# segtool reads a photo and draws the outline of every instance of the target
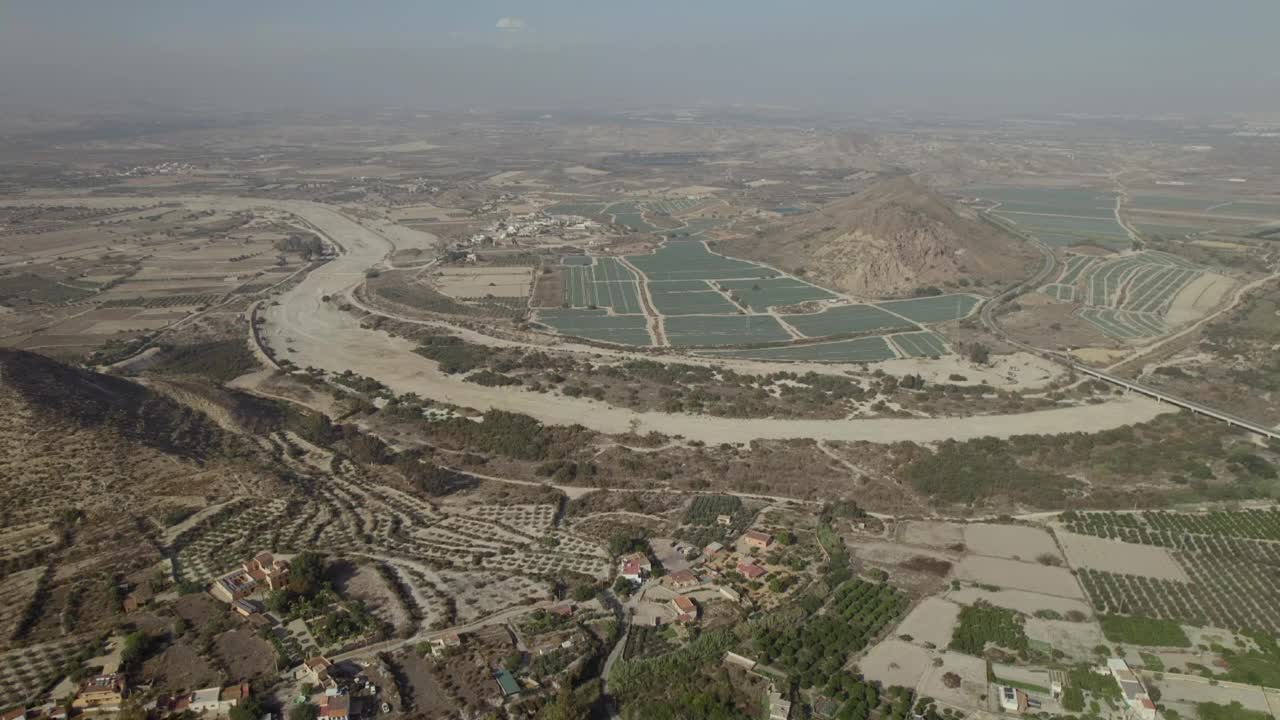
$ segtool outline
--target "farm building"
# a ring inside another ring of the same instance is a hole
[[[256,590],[257,584],[251,576],[243,570],[238,569],[234,571],[216,579],[210,589],[211,594],[223,602],[232,603],[250,595]]]
[[[547,609],[547,612],[554,615],[567,618],[573,616],[575,609],[571,603],[564,604],[553,606]]]
[[[246,618],[261,612],[260,606],[254,601],[242,598],[232,603],[233,610],[239,615]]]
[[[743,536],[743,541],[747,546],[762,549],[767,549],[773,542],[773,538],[770,534],[754,530],[748,530]]]
[[[633,583],[638,584],[644,580],[652,571],[652,565],[648,557],[642,553],[631,553],[620,557],[619,575]]]
[[[495,679],[504,697],[509,697],[520,693],[521,689],[514,676],[509,672],[505,670],[500,670],[495,673]]]
[[[703,559],[711,559],[724,549],[724,546],[718,542],[711,542],[703,548]]]
[[[271,590],[277,590],[283,588],[289,581],[289,562],[274,558],[271,552],[263,551],[254,556],[254,558],[244,563],[243,568],[257,583],[263,583]]]
[[[699,578],[692,572],[686,569],[680,569],[669,574],[662,579],[663,584],[676,590],[686,590],[697,586],[700,582]]]
[[[748,579],[756,579],[766,574],[767,570],[764,568],[754,564],[746,562],[740,562],[737,567],[738,572]]]
[[[134,612],[151,604],[154,598],[154,594],[148,585],[140,585],[127,594],[123,602],[123,608],[126,613]]]
[[[1107,662],[1107,669],[1120,687],[1125,702],[1135,716],[1141,720],[1154,720],[1157,716],[1156,707],[1138,677],[1132,671],[1125,660],[1121,658],[1110,658]]]
[[[1026,711],[1029,705],[1029,698],[1025,692],[1016,688],[1009,686],[998,686],[998,695],[1001,708],[1006,711],[1022,713]]]
[[[317,684],[321,683],[329,678],[329,672],[333,663],[327,658],[323,656],[317,656],[306,659],[294,672],[295,679],[304,680],[313,684]]]
[[[678,622],[691,622],[697,618],[698,608],[697,604],[690,598],[681,595],[671,599],[672,606],[676,613]]]
[[[73,701],[72,706],[76,708],[99,708],[103,709],[118,708],[128,695],[127,681],[124,675],[115,673],[91,677],[82,682],[79,691]]]
[[[458,648],[462,646],[462,639],[459,633],[447,633],[431,640],[432,650],[433,655],[438,656],[447,650],[453,648]]]

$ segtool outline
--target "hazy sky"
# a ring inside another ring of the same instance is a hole
[[[1179,112],[1212,114],[1280,110],[1280,63],[1274,51],[1280,32],[1280,0],[885,0],[880,2],[779,0],[457,0],[253,0],[0,0],[0,93],[7,108],[77,101],[91,110],[101,104],[200,102],[230,109],[313,108],[392,104],[414,107],[589,108],[701,102],[787,105],[806,109],[878,112],[897,109],[971,113],[1046,112]]]

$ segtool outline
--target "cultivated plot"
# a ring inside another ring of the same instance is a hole
[[[603,310],[570,310],[545,310],[538,313],[537,321],[563,334],[608,342],[631,345],[651,345],[653,341],[647,329],[647,319],[641,315],[609,315]]]
[[[714,254],[701,241],[669,241],[651,254],[645,255],[628,256],[628,261],[645,274],[650,281],[669,280],[713,280],[743,278],[757,278],[778,276],[777,272],[754,263]]]
[[[979,197],[999,203],[991,212],[1023,232],[1030,233],[1050,246],[1096,245],[1115,250],[1127,249],[1131,242],[1125,229],[1119,225],[1114,216],[1115,197],[1113,193],[1079,189],[1043,188],[989,188],[975,191]]]
[[[756,311],[763,311],[771,307],[785,306],[811,301],[831,299],[836,298],[834,294],[811,284],[794,278],[762,278],[751,280],[723,280],[716,283],[740,303]]]
[[[937,357],[947,354],[948,350],[942,338],[933,332],[921,332],[898,334],[891,337],[892,341],[903,354],[909,357]]]
[[[906,300],[877,303],[877,307],[920,323],[935,323],[958,320],[970,315],[983,299],[972,294],[949,294],[930,297],[918,298]]]
[[[650,288],[650,294],[655,310],[661,315],[701,315],[734,314],[741,309],[720,293],[712,290],[696,291],[657,292]]]
[[[849,305],[830,308],[818,313],[782,315],[782,319],[806,337],[820,337],[844,333],[870,332],[881,330],[914,330],[919,329],[911,322],[872,305]]]
[[[681,316],[665,318],[663,322],[666,336],[672,346],[698,346],[739,345],[788,341],[792,337],[774,317],[766,315],[704,315],[700,316]]]
[[[637,314],[643,312],[635,275],[615,258],[597,258],[594,264],[589,266],[569,266],[566,270],[565,301],[573,307],[584,307],[611,308],[619,314]]]
[[[874,362],[896,358],[896,354],[884,337],[876,336],[849,340],[774,348],[709,352],[704,354],[717,357],[774,361],[841,362]]]

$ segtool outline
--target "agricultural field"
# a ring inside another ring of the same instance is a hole
[[[566,269],[565,301],[570,307],[585,308],[609,308],[619,314],[634,314],[643,312],[635,275],[616,258],[596,258],[593,264],[588,266],[571,266]]]
[[[850,305],[829,308],[818,313],[787,315],[781,316],[784,321],[806,337],[821,337],[845,333],[867,333],[877,331],[918,330],[917,326],[910,321],[872,305]]]
[[[770,308],[798,304],[804,302],[834,299],[834,294],[811,284],[794,278],[760,278],[762,279],[724,280],[715,282],[719,287],[727,292],[741,304],[759,312]]]
[[[704,243],[696,241],[669,241],[650,254],[628,256],[627,260],[646,275],[648,281],[675,280],[722,280],[746,278],[766,278],[779,276],[778,272],[757,264],[712,253]]]
[[[948,354],[948,350],[943,339],[934,332],[924,332],[898,334],[891,336],[891,340],[906,357],[938,357]]]
[[[83,659],[87,649],[92,649],[93,639],[83,637],[70,637],[0,653],[0,707],[11,707],[39,697],[39,693],[47,686],[63,676],[68,660]]]
[[[1136,254],[1112,257],[1068,255],[1058,277],[1052,282],[1039,288],[1040,292],[1060,302],[1080,302],[1079,316],[1105,335],[1122,340],[1140,340],[1169,334],[1174,323],[1187,319],[1192,311],[1187,307],[1174,308],[1181,296],[1188,293],[1198,296],[1187,299],[1192,306],[1200,299],[1196,290],[1206,270],[1185,259],[1161,251],[1146,251]]]
[[[1241,510],[1205,514],[1152,512],[1134,513],[1065,513],[1061,519],[1071,532],[1138,546],[1141,552],[1163,551],[1173,558],[1180,573],[1164,572],[1155,577],[1121,571],[1129,568],[1098,569],[1080,568],[1080,580],[1095,609],[1103,613],[1141,616],[1243,631],[1280,632],[1280,580],[1272,570],[1280,561],[1280,544],[1266,538],[1275,520],[1275,511]]]
[[[666,336],[670,344],[677,347],[731,345],[782,342],[790,340],[791,336],[774,317],[765,315],[730,315],[722,316],[681,316],[664,318],[663,323]]]
[[[750,350],[711,351],[699,354],[717,357],[771,361],[825,362],[874,362],[891,359],[898,356],[885,338],[879,336],[840,341]]]
[[[958,320],[968,317],[982,301],[981,297],[968,294],[949,294],[943,295],[877,303],[877,307],[918,323],[928,324]]]
[[[768,314],[771,309],[839,299],[836,294],[758,264],[712,253],[703,241],[668,240],[651,254],[626,256],[626,261],[640,271],[640,277],[615,257],[562,256],[557,273],[564,272],[564,302],[572,309],[539,311],[538,322],[563,334],[630,345],[652,345],[646,329],[645,308],[638,291],[641,282],[662,325],[667,344],[674,347],[702,347],[785,343],[799,336],[807,338],[914,330],[915,334],[891,343],[886,335],[822,344],[709,353],[714,356],[786,361],[845,362],[874,362],[902,356],[933,357],[950,353],[940,336],[923,330],[923,324],[953,321],[971,315],[983,298],[965,293],[870,304],[831,306],[818,313]],[[612,312],[586,315],[585,311],[609,308]]]
[[[689,315],[727,315],[736,314],[740,309],[722,294],[710,289],[701,291],[671,290],[655,288],[651,283],[650,294],[655,310],[660,314],[666,316]]]
[[[433,280],[437,288],[443,293],[452,297],[462,299],[477,299],[489,296],[504,298],[523,298],[528,297],[533,278],[533,269],[517,267],[446,267],[433,274]]]
[[[537,321],[563,334],[606,342],[640,346],[653,344],[653,340],[649,333],[647,318],[641,315],[608,315],[604,310],[570,310],[543,310],[538,312]]]
[[[1117,196],[1109,192],[1078,189],[1052,188],[980,188],[967,193],[996,204],[989,212],[1018,230],[1033,235],[1046,244],[1055,247],[1093,245],[1112,250],[1127,250],[1132,244],[1126,231],[1116,222],[1114,212]]]

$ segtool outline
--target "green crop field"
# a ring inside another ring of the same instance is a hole
[[[764,311],[769,307],[784,306],[809,301],[835,298],[835,294],[795,278],[781,277],[740,280],[722,280],[717,283],[721,288],[727,290],[744,304],[757,311]]]
[[[717,280],[722,279],[772,277],[779,273],[747,261],[729,258],[711,253],[703,243],[698,241],[669,241],[649,255],[628,256],[628,261],[644,273],[650,281],[673,280]]]
[[[634,273],[614,258],[597,258],[595,264],[590,266],[569,266],[566,270],[565,301],[573,307],[609,307],[622,314],[643,313]]]
[[[877,303],[875,306],[919,323],[932,323],[956,320],[966,317],[971,314],[981,301],[980,297],[967,294],[951,294],[906,300]]]
[[[651,281],[647,283],[649,289],[651,293],[700,292],[714,290],[707,281],[699,280],[665,280],[663,281]]]
[[[740,309],[719,292],[709,290],[700,292],[651,292],[652,303],[658,313],[670,316],[681,315],[728,314],[738,313]]]
[[[773,361],[844,362],[875,362],[898,357],[883,336],[875,336],[849,340],[785,347],[750,350],[712,351],[701,354],[716,357]]]
[[[577,255],[570,255],[561,257],[561,264],[567,266],[588,266],[593,264],[593,258],[589,256]]]
[[[806,337],[819,337],[844,333],[867,332],[879,330],[913,330],[918,329],[914,324],[872,305],[851,305],[830,308],[818,313],[786,315],[782,316],[785,321]]]
[[[894,335],[891,338],[894,344],[906,355],[910,357],[932,357],[946,355],[948,351],[941,337],[931,332],[919,332]]]
[[[1055,283],[1043,286],[1038,291],[1061,302],[1070,302],[1075,300],[1076,294],[1076,288],[1072,285],[1068,285]]]
[[[641,315],[620,315],[610,316],[600,310],[547,310],[539,312],[537,321],[563,334],[608,342],[630,345],[649,345],[654,343],[647,330],[647,319]]]
[[[765,315],[727,315],[723,316],[681,316],[664,318],[664,327],[668,341],[673,346],[699,346],[736,345],[787,341],[792,338],[774,317]]]

